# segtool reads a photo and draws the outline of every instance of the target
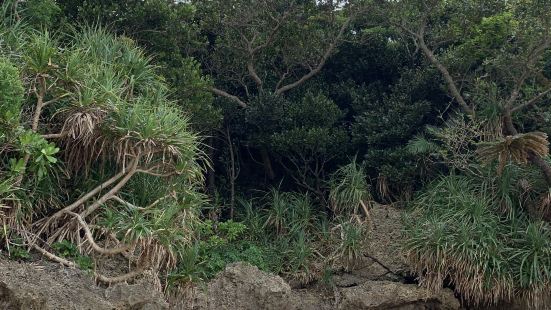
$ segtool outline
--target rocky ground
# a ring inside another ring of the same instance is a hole
[[[320,310],[339,309],[343,310],[384,309],[418,310],[425,309],[459,309],[461,305],[450,290],[444,290],[438,294],[433,294],[413,284],[404,284],[399,282],[366,280],[362,283],[348,287],[335,287],[332,292],[326,292],[308,289],[294,290],[280,277],[264,273],[253,266],[240,263],[230,265],[204,288],[197,291],[195,297],[177,305],[177,309],[209,310],[220,309],[239,309],[254,310],[259,309],[274,310],[278,309],[299,310]]]
[[[195,289],[189,298],[168,304],[161,293],[144,278],[132,284],[119,284],[106,288],[98,287],[89,275],[79,270],[70,269],[45,261],[38,261],[32,264],[0,260],[0,309],[28,310],[89,309],[130,309],[134,310],[179,309],[205,310],[209,309],[287,309],[291,310],[368,309],[401,309],[405,310],[430,309],[459,309],[460,305],[452,291],[446,289],[437,294],[432,293],[416,285],[407,283],[408,267],[397,246],[400,235],[400,212],[390,207],[378,206],[372,210],[373,230],[365,252],[365,258],[353,272],[334,275],[331,286],[314,285],[307,288],[293,288],[281,277],[265,273],[250,265],[241,263],[233,264],[208,283]]]
[[[89,275],[79,270],[65,267],[47,262],[21,263],[4,260],[0,260],[0,309],[13,310],[113,310],[130,309],[134,310],[145,309],[151,310],[168,309],[168,305],[161,293],[154,289],[143,279],[133,284],[117,284],[107,288],[98,287]]]

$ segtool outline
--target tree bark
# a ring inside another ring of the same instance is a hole
[[[245,108],[247,107],[247,104],[236,96],[230,94],[224,91],[213,87],[211,90],[214,94],[224,97],[231,100],[235,102],[242,107]]]
[[[475,113],[474,109],[467,104],[456,85],[451,75],[445,66],[439,61],[431,50],[427,46],[422,35],[419,35],[418,40],[418,44],[421,49],[425,55],[429,60],[441,73],[451,93],[454,98],[459,104],[463,111],[469,115],[474,117]]]

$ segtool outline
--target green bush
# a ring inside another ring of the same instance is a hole
[[[7,59],[3,57],[0,57],[0,126],[18,125],[20,116],[24,93],[24,88],[22,84],[19,70]]]
[[[27,22],[31,24],[36,27],[51,27],[59,16],[61,12],[61,8],[57,5],[55,0],[28,0],[23,2],[23,14]]]

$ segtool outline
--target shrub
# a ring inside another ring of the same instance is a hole
[[[10,128],[5,126],[13,126],[18,124],[21,111],[21,106],[23,101],[24,89],[20,77],[20,72],[9,60],[3,57],[0,57],[0,126],[3,128]]]

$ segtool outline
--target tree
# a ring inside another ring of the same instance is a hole
[[[319,73],[347,35],[348,27],[356,15],[356,7],[348,3],[344,9],[338,9],[342,3],[331,1],[317,3],[313,1],[260,1],[240,0],[231,2],[223,1],[197,2],[200,11],[205,12],[205,21],[208,25],[209,34],[212,38],[212,53],[207,65],[208,72],[218,81],[223,82],[212,89],[213,93],[226,98],[243,107],[247,107],[247,101],[256,94],[263,92],[281,95],[303,84]]]
[[[112,1],[96,0],[87,1],[62,0],[57,1],[63,10],[68,28],[74,27],[75,21],[85,24],[100,24],[119,34],[131,38],[150,55],[154,55],[152,61],[170,86],[171,90],[169,96],[184,108],[194,129],[208,135],[220,128],[222,116],[220,110],[212,105],[212,95],[210,91],[213,82],[202,74],[201,66],[193,56],[200,56],[206,45],[206,38],[200,34],[201,29],[197,19],[197,9],[193,4],[168,0],[129,1],[125,0]]]
[[[392,4],[395,14],[391,22],[413,41],[429,62],[439,70],[453,99],[464,113],[473,118],[482,118],[501,128],[504,135],[518,135],[515,117],[538,105],[551,94],[551,83],[545,73],[545,56],[551,45],[551,21],[545,1],[513,1],[505,3],[500,1],[488,1],[483,3],[476,1],[419,1],[411,0]],[[541,169],[547,181],[551,186],[551,166],[537,154],[529,152],[529,161]]]
[[[282,158],[289,154],[258,137],[272,135],[270,122],[275,120],[275,115],[264,114],[284,110],[274,105],[280,104],[289,105],[300,105],[307,99],[303,97],[307,82],[319,74],[331,56],[336,53],[338,47],[349,34],[349,25],[355,17],[358,9],[355,5],[349,4],[340,9],[342,3],[333,1],[322,2],[310,1],[240,1],[195,1],[205,34],[209,39],[209,49],[204,56],[199,57],[205,71],[212,77],[215,86],[212,90],[224,107],[226,122],[231,130],[229,134],[236,136],[236,140],[260,156],[266,177],[271,180],[275,179],[277,168],[272,161],[275,157]],[[244,111],[234,109],[230,104],[243,108]],[[281,133],[283,124],[279,124],[277,131]],[[303,166],[299,169],[303,171],[309,169]],[[238,118],[234,114],[243,114]],[[264,113],[258,113],[265,108]],[[312,155],[302,154],[303,157]]]
[[[203,179],[198,136],[190,130],[189,121],[180,108],[168,99],[166,86],[149,59],[130,39],[117,37],[98,27],[88,27],[68,35],[52,35],[47,31],[37,32],[32,29],[13,27],[4,30],[22,38],[21,45],[0,49],[0,74],[4,77],[0,85],[3,99],[0,108],[0,124],[7,135],[0,140],[1,184],[12,189],[0,191],[0,203],[6,206],[2,219],[8,247],[18,235],[26,244],[49,258],[69,266],[77,266],[75,262],[54,253],[51,249],[60,242],[73,241],[81,252],[110,256],[120,254],[128,258],[130,270],[127,274],[111,277],[95,272],[96,278],[105,283],[120,282],[142,274],[146,270],[166,271],[174,267],[179,258],[179,251],[193,240],[192,227],[203,199],[199,191]],[[9,58],[17,60],[22,72],[17,71]]]

